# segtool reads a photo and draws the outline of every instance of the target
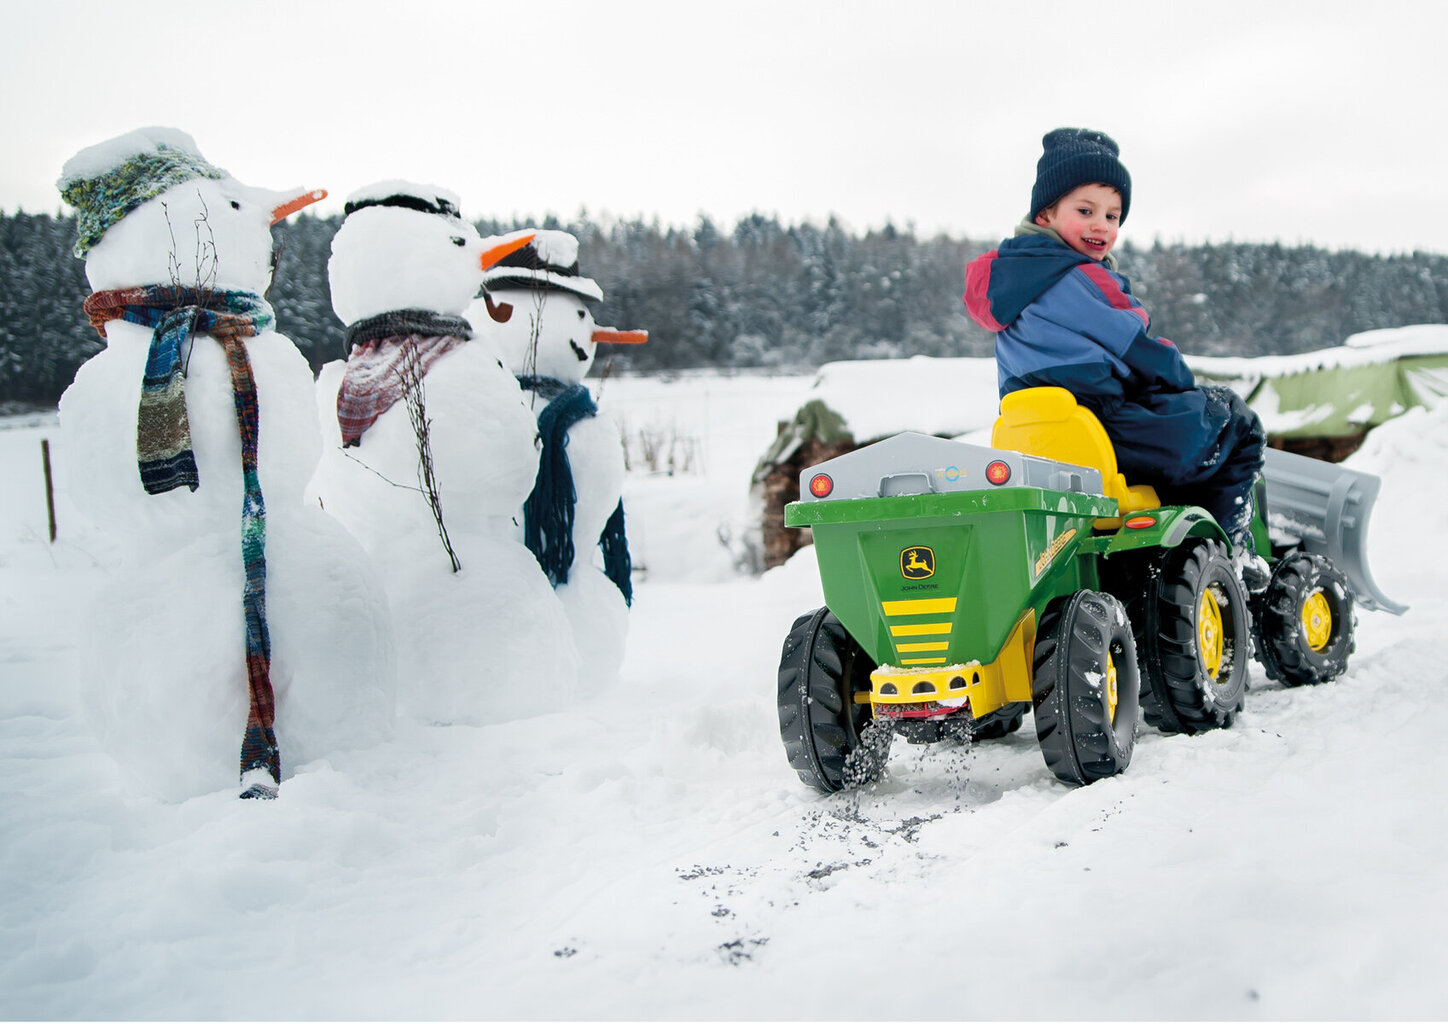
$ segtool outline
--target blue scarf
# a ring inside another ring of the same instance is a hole
[[[549,377],[519,376],[520,385],[550,400],[537,419],[543,447],[535,485],[524,506],[524,541],[555,588],[566,583],[576,554],[573,540],[574,508],[577,497],[567,450],[567,432],[574,424],[597,413],[597,407],[587,388],[580,384],[569,385]],[[632,606],[631,561],[627,543],[623,506],[620,500],[597,541],[603,551],[605,575],[618,587],[627,605]]]

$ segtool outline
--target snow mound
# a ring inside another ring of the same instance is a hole
[[[910,430],[943,436],[955,436],[990,426],[998,415],[997,371],[994,359],[966,358],[941,358],[918,356],[907,359],[882,361],[840,361],[822,366],[810,397],[818,397],[841,416],[858,444]]]

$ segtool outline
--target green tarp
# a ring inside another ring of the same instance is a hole
[[[1327,365],[1277,374],[1254,372],[1253,362],[1240,362],[1243,374],[1197,369],[1198,381],[1227,384],[1238,390],[1262,419],[1270,435],[1285,438],[1333,438],[1359,435],[1417,406],[1431,405],[1448,396],[1448,353],[1429,355],[1405,356],[1390,360],[1349,365]]]

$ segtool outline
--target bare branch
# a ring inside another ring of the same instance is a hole
[[[538,348],[541,334],[542,314],[547,295],[546,290],[540,288],[533,291],[533,311],[530,315],[530,335],[520,376],[536,376]],[[538,400],[538,391],[534,389],[529,392],[530,409],[535,408]]]
[[[397,370],[403,386],[403,396],[417,443],[418,457],[418,479],[436,525],[439,537],[447,553],[454,573],[460,571],[461,565],[452,546],[444,521],[439,489],[435,475],[430,442],[430,422],[426,412],[421,359],[414,341],[404,341],[404,357]]]
[[[374,475],[391,487],[422,493],[422,488],[412,485],[400,483],[392,480],[375,468],[355,456],[343,446],[337,446],[336,450],[340,452],[343,456]]]
[[[168,274],[178,305],[207,305],[216,288],[219,269],[218,251],[213,231],[209,222],[209,210],[198,191],[201,209],[193,223],[194,243],[190,283],[184,281],[174,228],[169,215],[169,208],[163,200],[161,205],[171,239],[171,248],[168,254]]]

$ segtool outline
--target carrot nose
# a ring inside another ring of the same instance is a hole
[[[508,239],[482,252],[480,259],[481,269],[486,270],[490,268],[507,256],[532,242],[535,237],[534,232]]]
[[[270,224],[274,225],[294,213],[308,206],[325,198],[328,194],[326,190],[318,189],[297,196],[273,208]]]
[[[642,344],[648,341],[648,330],[631,330],[627,331],[608,328],[599,328],[592,332],[591,339],[594,343],[629,344]]]

